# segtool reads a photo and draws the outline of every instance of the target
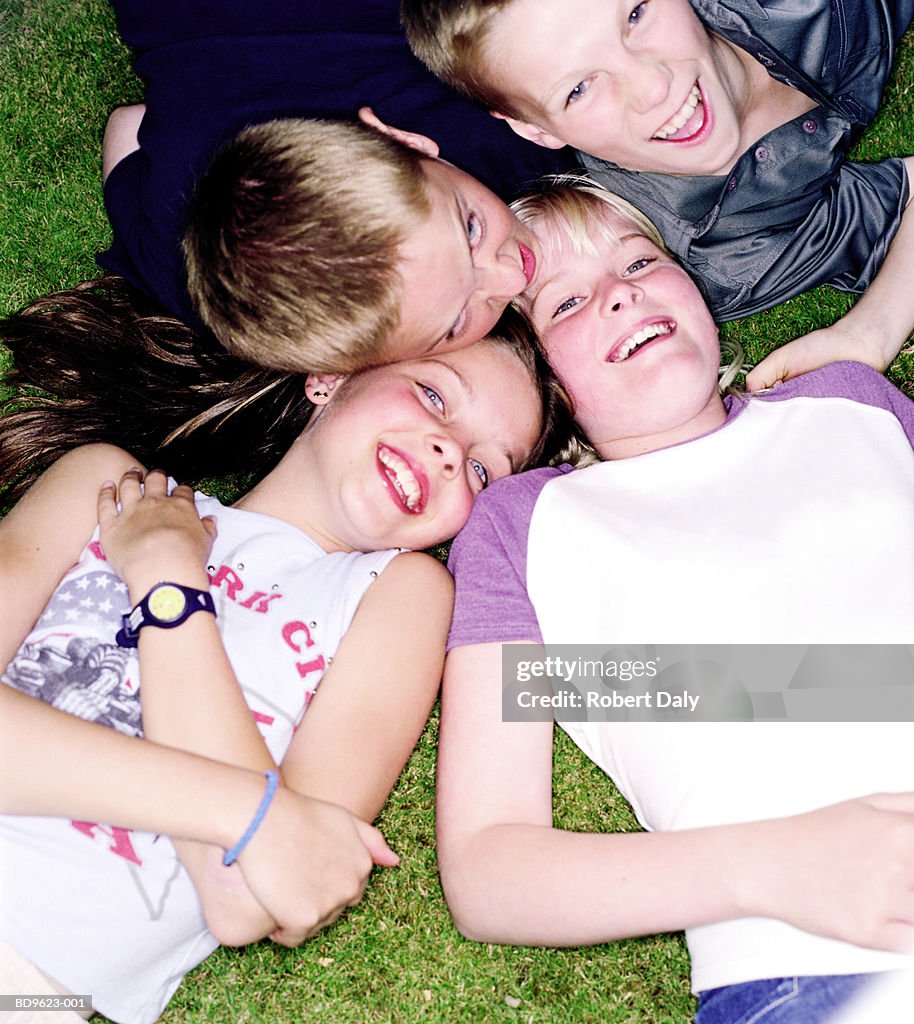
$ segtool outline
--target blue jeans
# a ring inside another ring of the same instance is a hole
[[[842,975],[776,978],[732,985],[704,991],[699,996],[699,1006],[695,1024],[825,1024],[870,980],[877,974]]]

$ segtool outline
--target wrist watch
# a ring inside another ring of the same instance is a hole
[[[173,628],[181,624],[195,612],[205,611],[216,615],[214,602],[210,592],[168,582],[161,582],[153,587],[145,597],[129,612],[122,616],[122,627],[115,636],[118,647],[137,647],[139,631],[145,626],[154,626],[167,629]]]

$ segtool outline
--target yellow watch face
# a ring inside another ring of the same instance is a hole
[[[158,619],[167,622],[175,621],[184,611],[187,603],[185,595],[176,586],[164,585],[156,588],[150,595],[147,603],[150,613]]]

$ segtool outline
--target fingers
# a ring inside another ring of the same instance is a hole
[[[884,793],[872,794],[862,799],[873,806],[883,810],[914,814],[914,792],[900,792],[896,793]]]
[[[302,928],[291,928],[279,927],[269,936],[272,941],[288,948],[294,948],[301,944],[335,922],[341,915],[346,908],[340,907],[321,919],[312,927],[306,929]]]
[[[790,376],[789,368],[780,351],[775,351],[760,362],[746,377],[746,390],[752,392],[761,390],[771,387]]]
[[[399,865],[399,857],[388,845],[384,837],[378,829],[360,820],[356,820],[356,830],[370,855],[374,864],[378,866],[393,867]]]
[[[134,467],[124,473],[118,483],[117,496],[123,508],[136,502],[142,497],[143,491],[142,483],[144,476],[143,471],[138,467]]]
[[[169,494],[168,487],[168,477],[164,470],[154,469],[145,472],[137,466],[125,471],[117,485],[107,480],[100,489],[99,502],[99,509],[104,508],[108,514],[119,499],[122,507],[131,507],[144,498],[170,497],[193,504],[195,500],[195,491],[187,484],[177,484]]]
[[[104,526],[107,521],[109,521],[117,515],[117,489],[114,481],[105,481],[101,486],[99,493],[97,502],[98,520],[100,526]]]
[[[914,927],[910,922],[894,921],[886,924],[877,938],[877,940],[870,944],[874,948],[899,953],[911,953],[914,949]]]

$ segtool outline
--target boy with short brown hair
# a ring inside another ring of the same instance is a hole
[[[506,196],[543,172],[569,162],[499,130],[488,116],[438,83],[412,56],[398,23],[396,0],[350,0],[332,5],[283,0],[257,6],[240,0],[163,0],[153,6],[140,0],[112,0],[122,38],[135,49],[135,69],[145,85],[144,104],[116,111],[106,134],[105,199],[114,241],[98,261],[154,298],[164,309],[244,358],[281,369],[342,371],[469,344],[483,336],[532,275],[535,260],[528,235],[493,192]],[[359,108],[367,104],[407,134],[393,132],[376,118],[369,129],[357,124]],[[429,135],[442,141],[443,156],[455,159],[475,177],[440,159]],[[273,122],[289,129],[251,128]]]

